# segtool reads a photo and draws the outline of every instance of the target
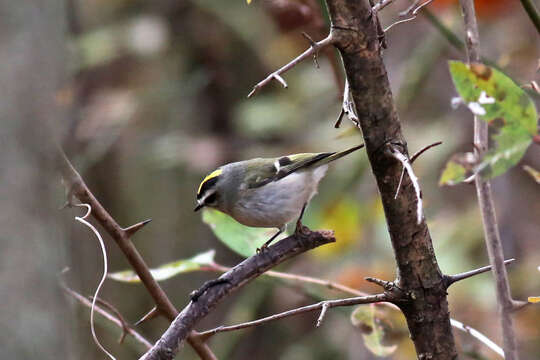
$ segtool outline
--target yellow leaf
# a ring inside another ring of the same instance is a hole
[[[341,254],[348,249],[357,241],[361,238],[361,229],[362,225],[360,222],[360,206],[357,201],[350,198],[344,198],[330,205],[323,209],[320,227],[334,230],[337,241],[334,246],[328,247],[321,247],[312,253],[318,256],[327,257]]]
[[[533,297],[528,297],[528,302],[531,303],[540,303],[540,296],[537,296]]]
[[[250,4],[252,0],[246,0],[246,3],[249,5]]]

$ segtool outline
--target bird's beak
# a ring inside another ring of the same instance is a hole
[[[194,212],[197,212],[198,211],[206,205],[203,204],[199,204],[194,208]]]

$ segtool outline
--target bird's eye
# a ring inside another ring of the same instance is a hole
[[[205,199],[205,203],[209,205],[216,203],[217,198],[217,194],[218,193],[214,192]]]

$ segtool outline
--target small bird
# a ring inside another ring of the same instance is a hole
[[[318,184],[326,173],[329,163],[362,148],[363,144],[341,152],[309,153],[294,154],[275,158],[259,158],[226,164],[218,168],[203,179],[197,191],[197,205],[193,211],[197,211],[204,207],[214,208],[230,216],[243,225],[254,227],[277,228],[278,232],[269,239],[258,251],[264,250],[280,234],[285,231],[286,225],[298,216],[297,225],[298,230],[306,205],[317,192]]]

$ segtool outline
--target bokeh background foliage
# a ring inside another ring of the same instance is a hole
[[[77,210],[56,210],[63,203],[63,190],[57,178],[38,155],[26,155],[30,144],[40,144],[40,131],[35,119],[45,117],[62,138],[67,152],[95,194],[120,224],[127,226],[148,217],[154,220],[133,239],[151,268],[183,259],[186,272],[164,280],[161,284],[178,309],[188,302],[188,293],[216,274],[200,271],[200,258],[230,266],[243,258],[221,243],[198,213],[193,213],[196,188],[204,175],[225,162],[263,156],[344,149],[357,144],[359,138],[347,121],[337,131],[332,127],[340,108],[340,91],[330,59],[321,55],[319,70],[308,60],[285,75],[290,88],[284,90],[276,82],[249,100],[245,97],[257,81],[307,48],[301,30],[320,40],[325,34],[326,14],[319,14],[318,1],[282,0],[237,1],[133,0],[67,0],[46,8],[31,1],[2,1],[2,8],[15,21],[3,24],[1,84],[9,95],[2,98],[3,142],[10,151],[2,154],[2,181],[11,186],[2,188],[3,245],[0,288],[4,302],[0,316],[0,345],[14,358],[102,358],[90,336],[88,310],[61,295],[56,276],[65,265],[71,269],[64,277],[69,286],[89,296],[97,284],[101,263],[98,246],[88,231],[72,220]],[[453,111],[449,100],[457,95],[448,70],[448,59],[464,60],[463,56],[424,15],[388,31],[385,59],[398,109],[411,152],[440,139],[445,144],[427,152],[414,165],[423,189],[425,211],[441,268],[447,273],[456,273],[487,264],[479,215],[473,186],[438,187],[439,176],[453,153],[471,151],[472,133],[471,113],[464,107]],[[338,241],[282,265],[279,270],[334,280],[370,293],[377,290],[362,279],[366,276],[394,279],[394,261],[377,192],[364,152],[358,152],[333,164],[306,214],[305,223],[313,228],[334,228]],[[352,309],[331,310],[320,328],[315,328],[316,313],[288,319],[256,328],[218,335],[210,344],[221,359],[375,359],[361,326],[351,324]],[[516,299],[540,293],[540,251],[538,247],[540,200],[538,185],[521,165],[540,170],[539,147],[530,147],[521,162],[493,182],[500,227],[507,256],[519,259],[509,272]],[[483,55],[520,85],[535,79],[539,50],[537,34],[517,1],[477,1]],[[237,292],[200,324],[199,329],[245,321],[341,294],[314,285],[302,286],[264,277]],[[493,320],[497,308],[490,274],[485,274],[455,285],[449,295],[452,316],[502,343]],[[384,346],[398,349],[383,355],[393,359],[411,359],[414,353],[402,316],[395,310],[370,307],[356,312],[356,321],[371,322],[384,330]],[[101,296],[114,305],[133,323],[152,307],[151,299],[140,285],[108,280]],[[536,358],[540,352],[539,309],[532,307],[519,312],[516,322],[523,358]],[[118,329],[98,321],[98,334],[108,348],[120,358],[133,358],[142,352],[134,342],[117,345]],[[436,18],[462,38],[461,17],[454,1],[436,0],[430,8]],[[466,335],[456,335],[463,357],[493,359],[494,355]],[[107,243],[112,271],[126,270],[128,265],[114,243]],[[140,325],[140,331],[154,341],[168,324],[161,319]],[[408,4],[400,0],[380,14],[384,24],[390,24]],[[50,111],[46,101],[34,101],[51,92],[60,110]],[[35,207],[28,189],[39,189],[41,207]],[[187,345],[179,355],[185,360],[197,357]],[[21,52],[20,43],[27,44],[27,52]],[[8,130],[18,135],[10,139]]]

